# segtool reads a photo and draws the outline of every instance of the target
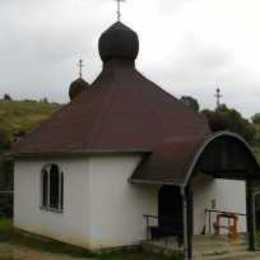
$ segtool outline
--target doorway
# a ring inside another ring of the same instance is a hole
[[[183,221],[182,198],[181,196],[179,187],[171,186],[162,186],[159,192],[159,205],[158,214],[159,218],[158,219],[159,223],[158,223],[160,228],[170,228],[171,230],[175,230],[179,233],[181,233],[183,229]]]

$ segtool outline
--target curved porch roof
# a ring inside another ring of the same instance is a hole
[[[260,169],[256,158],[252,150],[247,142],[242,137],[237,134],[225,131],[206,136],[205,138],[189,139],[190,138],[172,140],[157,147],[154,152],[146,156],[136,170],[130,180],[133,183],[140,183],[168,185],[186,186],[194,173],[198,171],[208,174],[217,178],[234,179],[260,179]]]

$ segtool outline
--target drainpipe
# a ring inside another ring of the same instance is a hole
[[[253,226],[254,242],[254,249],[255,251],[257,246],[256,243],[256,234],[257,230],[255,229],[257,229],[256,224],[256,198],[259,194],[260,196],[260,191],[256,191],[258,192],[254,192],[252,196],[252,207],[253,215],[252,213],[253,217]]]
[[[249,250],[251,251],[255,251],[255,231],[256,233],[255,226],[255,216],[254,218],[255,213],[254,210],[255,212],[254,206],[255,208],[255,199],[257,195],[257,193],[254,193],[252,190],[251,181],[247,180],[246,184],[247,188],[247,193],[246,198],[247,196],[247,222],[249,237]]]
[[[184,248],[184,260],[192,260],[189,257],[189,250],[188,235],[187,237],[188,232],[187,219],[188,221],[187,212],[187,198],[185,188],[185,186],[182,186],[181,188],[181,192],[183,208],[183,230]]]

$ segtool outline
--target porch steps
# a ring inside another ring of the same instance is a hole
[[[194,260],[252,260],[260,260],[260,254],[258,253],[250,252],[246,251],[242,251],[240,252],[226,253],[222,255],[217,255],[198,257],[194,256]]]
[[[260,253],[248,252],[248,244],[245,238],[241,237],[240,241],[234,242],[230,242],[226,237],[206,236],[198,236],[194,238],[193,245],[194,250],[193,252],[194,256],[194,260],[235,260],[258,259],[260,260]]]
[[[152,241],[143,241],[141,244],[142,249],[145,251],[150,252],[163,254],[167,255],[171,255],[175,253],[182,253],[183,251],[183,247],[179,247],[177,242],[176,238],[166,238],[168,239],[163,239]]]
[[[230,242],[226,237],[206,236],[194,236],[193,241],[193,260],[256,260],[260,260],[260,252],[252,252],[248,251],[248,244],[245,237],[241,237],[240,241],[234,242]],[[154,241],[144,241],[142,244],[143,249],[150,252],[159,253],[169,255],[173,254],[177,252],[183,252],[183,248],[178,246],[177,242],[175,238],[170,238]]]

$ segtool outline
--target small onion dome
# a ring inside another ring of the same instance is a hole
[[[84,79],[80,78],[77,79],[71,83],[69,90],[69,94],[70,100],[73,100],[74,99],[80,94],[84,91],[86,90],[86,89],[89,85]]]
[[[101,58],[104,62],[108,61],[113,58],[119,58],[128,59],[134,61],[138,55],[139,49],[139,41],[137,33],[132,30],[120,22],[114,24],[102,34],[99,40],[99,51]]]

